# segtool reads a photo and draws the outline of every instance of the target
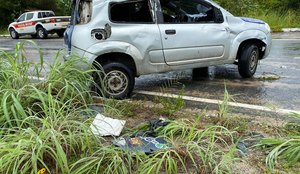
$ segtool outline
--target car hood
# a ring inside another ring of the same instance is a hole
[[[8,25],[11,26],[15,24],[17,24],[17,22],[13,22]]]

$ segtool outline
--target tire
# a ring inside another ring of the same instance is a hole
[[[238,66],[239,74],[244,78],[252,78],[255,73],[257,68],[259,57],[259,50],[257,46],[253,44],[251,44],[245,46],[242,51],[241,56],[238,62]]]
[[[95,78],[99,80],[95,82],[101,87],[102,91],[98,91],[99,94],[104,96],[108,98],[121,99],[125,99],[123,98],[129,97],[133,90],[135,83],[135,79],[133,73],[130,68],[129,68],[123,64],[115,62],[112,63],[104,64],[103,69],[105,73],[104,77],[101,77],[102,81],[98,79],[100,78]]]
[[[60,31],[56,31],[56,33],[59,37],[63,37],[64,35],[64,30],[58,30]]]
[[[10,35],[12,39],[18,39],[19,37],[19,36],[18,32],[14,31],[16,30],[12,28],[8,31],[10,31]]]
[[[48,33],[47,32],[44,28],[40,27],[38,28],[37,29],[37,37],[41,39],[46,39],[48,37]]]
[[[194,81],[203,80],[203,79],[208,77],[209,75],[209,68],[207,67],[203,67],[201,68],[194,68],[192,72],[192,78]]]

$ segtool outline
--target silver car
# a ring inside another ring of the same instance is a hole
[[[262,21],[255,19],[234,16],[214,2],[207,0],[74,0],[73,3],[74,8],[70,25],[65,33],[65,41],[71,54],[86,58],[92,64],[100,64],[103,68],[106,74],[102,79],[104,80],[104,94],[109,97],[113,97],[119,99],[126,97],[132,92],[135,82],[135,78],[141,75],[164,72],[182,69],[193,69],[206,67],[223,64],[237,64],[240,75],[245,78],[252,77],[256,71],[257,67],[258,61],[268,56],[271,46],[271,40],[270,28],[268,24]]]

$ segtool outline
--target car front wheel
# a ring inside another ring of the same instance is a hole
[[[18,39],[19,38],[19,34],[13,29],[10,29],[10,35],[12,39]]]
[[[119,99],[123,99],[129,96],[134,88],[135,80],[132,70],[123,64],[115,62],[114,63],[110,63],[106,64],[103,66],[104,74],[102,78],[101,77],[102,81],[98,80],[97,84],[101,87],[102,91],[100,93],[106,97],[110,98]]]
[[[37,34],[38,38],[43,39],[47,38],[48,34],[46,30],[44,28],[40,27],[37,29]]]
[[[241,54],[241,56],[238,62],[238,66],[239,74],[244,78],[252,78],[255,73],[257,68],[259,57],[259,50],[257,46],[253,44],[251,44],[245,46]]]

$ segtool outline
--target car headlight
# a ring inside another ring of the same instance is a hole
[[[271,32],[271,30],[270,26],[266,23],[265,22],[265,26],[268,32]]]

